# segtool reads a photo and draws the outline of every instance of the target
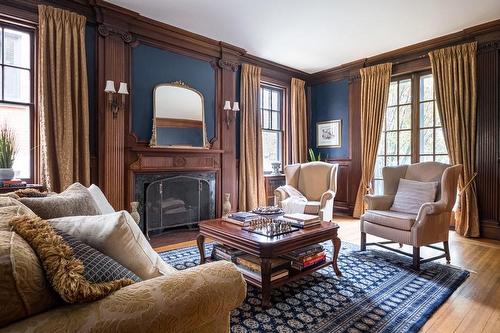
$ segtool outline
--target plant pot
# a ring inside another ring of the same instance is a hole
[[[13,169],[11,168],[0,168],[0,180],[9,180],[13,179],[15,174]]]

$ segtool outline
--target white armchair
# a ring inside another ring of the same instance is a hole
[[[304,214],[318,215],[324,221],[331,221],[333,217],[333,212],[334,200],[337,189],[337,178],[338,164],[333,164],[322,162],[308,162],[310,163],[287,165],[284,169],[286,184],[293,187],[306,197],[308,201],[305,207]],[[281,186],[275,190],[275,205],[282,207],[282,202],[288,197],[287,193]]]

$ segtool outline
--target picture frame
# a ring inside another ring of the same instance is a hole
[[[340,148],[342,141],[342,132],[341,119],[337,120],[333,120],[318,122],[316,123],[317,127],[316,131],[317,137],[317,141],[316,143],[318,148]]]

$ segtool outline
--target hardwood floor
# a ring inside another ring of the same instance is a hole
[[[465,269],[471,272],[470,276],[433,315],[420,331],[430,333],[439,332],[466,332],[470,333],[481,332],[500,332],[500,241],[481,239],[470,239],[459,236],[454,232],[450,230],[450,242],[451,264]],[[180,232],[179,237],[172,235],[160,237],[154,241],[153,245],[157,251],[162,251],[196,245],[196,231]],[[334,220],[340,225],[339,236],[342,241],[359,244],[360,240],[359,225],[359,220],[349,218],[339,217]],[[425,248],[420,254],[424,257],[434,255],[434,250]],[[368,242],[378,239],[376,237],[368,236]],[[412,248],[404,246],[404,250],[410,252]],[[445,264],[445,259],[438,261]]]

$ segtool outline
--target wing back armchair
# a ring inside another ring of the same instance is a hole
[[[305,207],[304,213],[308,214],[317,215],[324,221],[331,221],[333,217],[333,208],[334,200],[337,189],[337,178],[338,164],[332,164],[324,162],[308,162],[310,163],[296,164],[285,166],[284,170],[286,181],[286,185],[290,185],[296,189],[308,199],[307,203]],[[280,203],[289,196],[282,186],[275,190],[275,205],[282,207]]]
[[[413,265],[415,269],[419,269],[421,263],[445,257],[449,264],[450,259],[448,243],[449,228],[453,207],[456,199],[458,179],[462,170],[462,165],[452,166],[436,162],[424,162],[415,164],[383,168],[384,195],[366,195],[365,200],[368,209],[361,217],[361,251],[365,250],[367,245],[378,245],[403,254],[410,255],[403,252],[383,245],[390,243],[399,243],[413,246]],[[420,208],[418,214],[395,211],[391,210],[399,185],[400,179],[405,179],[423,182],[438,182],[436,201],[424,203]],[[442,255],[422,260],[420,259],[420,246],[428,246],[446,253]],[[390,240],[386,242],[366,244],[366,233]],[[430,245],[439,242],[443,242],[444,249]]]

